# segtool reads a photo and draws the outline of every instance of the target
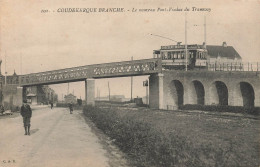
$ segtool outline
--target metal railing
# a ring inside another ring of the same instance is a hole
[[[149,74],[161,72],[162,69],[161,64],[161,59],[144,59],[142,60],[127,61],[99,64],[89,65],[69,68],[37,73],[33,73],[19,76],[21,86],[25,86],[41,84],[59,83],[66,82],[82,80],[88,78],[100,78],[117,77],[121,76],[144,75],[149,75]]]
[[[244,63],[240,62],[242,63],[210,63],[208,66],[208,70],[211,71],[251,71],[256,72],[260,71],[260,63],[256,62]]]

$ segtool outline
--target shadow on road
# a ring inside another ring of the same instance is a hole
[[[30,132],[31,135],[37,132],[38,131],[40,130],[38,129],[32,129]]]

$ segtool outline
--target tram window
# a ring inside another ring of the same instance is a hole
[[[182,58],[181,57],[181,55],[179,51],[177,54],[178,55],[178,59]]]
[[[164,57],[163,59],[167,59],[167,54],[166,56],[167,52],[166,54],[165,52]]]
[[[174,52],[174,59],[177,59],[177,54],[178,53]]]
[[[165,55],[165,52],[162,52],[161,58],[164,59]]]
[[[163,52],[162,55],[162,59],[165,59],[166,57],[166,52]]]
[[[171,52],[171,59],[175,58],[174,57],[174,52]]]
[[[206,55],[207,54],[203,53],[203,59],[206,59]]]
[[[167,59],[171,59],[171,52],[168,52],[168,56]]]
[[[161,56],[163,59],[164,55],[164,52],[161,52]]]

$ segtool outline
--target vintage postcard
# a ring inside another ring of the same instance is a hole
[[[126,1],[112,0],[108,1],[100,0],[0,0],[0,167],[63,167],[67,166],[82,167],[122,167],[138,166],[142,167],[201,166],[242,166],[255,167],[260,165],[259,143],[260,83],[260,0],[222,0],[138,0]]]

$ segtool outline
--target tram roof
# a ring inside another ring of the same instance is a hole
[[[232,47],[234,46],[218,45],[206,45],[206,49],[211,58],[223,57],[231,59],[236,59],[234,58],[241,59],[241,57],[237,51]],[[159,50],[181,50],[185,49],[185,45],[169,45],[167,46],[161,46],[161,49]],[[200,50],[205,49],[205,45],[191,44],[193,45],[187,45],[187,49],[192,50],[190,49],[195,49]],[[156,51],[160,51],[158,50],[153,50]]]

